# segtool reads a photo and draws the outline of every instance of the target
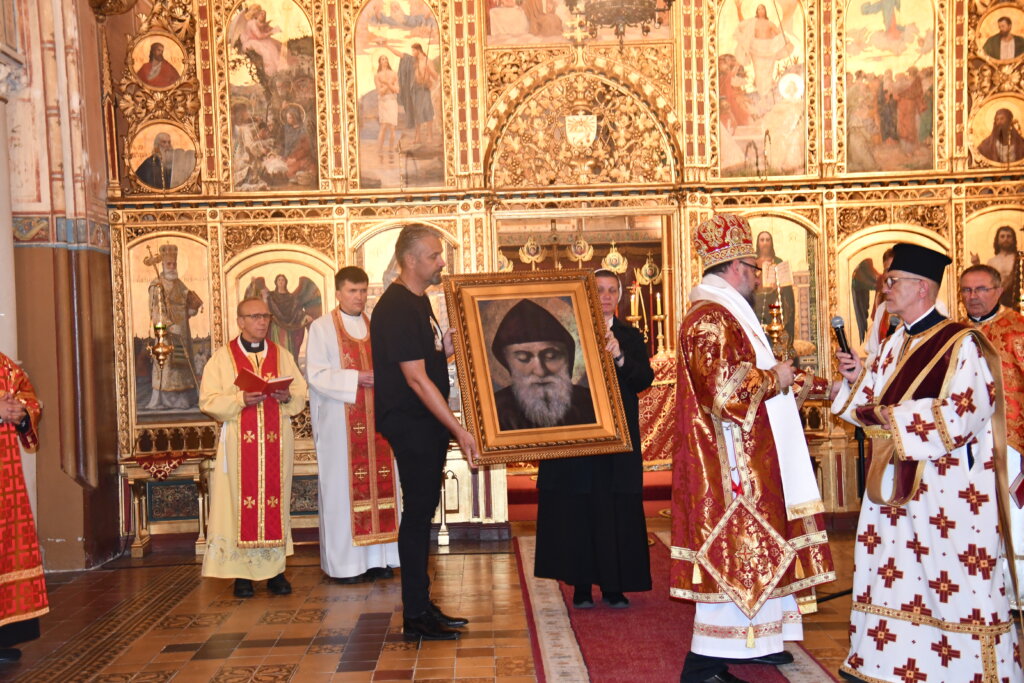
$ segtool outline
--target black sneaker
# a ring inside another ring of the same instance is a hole
[[[594,602],[593,600],[590,586],[574,586],[573,606],[578,609],[589,609],[594,607]]]

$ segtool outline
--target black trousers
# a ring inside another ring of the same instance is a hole
[[[443,469],[450,439],[449,431],[433,418],[429,420],[418,420],[405,425],[394,433],[385,434],[393,450],[398,470],[402,494],[402,511],[399,531],[398,546],[404,616],[411,617],[419,615],[430,608],[428,565],[431,522],[439,502]]]

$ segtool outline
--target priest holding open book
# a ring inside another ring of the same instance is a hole
[[[235,579],[234,595],[242,599],[254,595],[253,581],[268,580],[268,591],[284,596],[292,591],[284,574],[287,555],[293,554],[290,526],[290,502],[293,461],[293,436],[290,417],[304,410],[307,388],[291,352],[266,339],[272,315],[263,299],[254,298],[241,301],[237,308],[239,336],[217,350],[205,367],[199,394],[201,410],[222,423],[216,461],[210,480],[211,509],[207,535],[208,545],[203,564],[202,576]]]

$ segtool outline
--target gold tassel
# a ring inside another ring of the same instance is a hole
[[[694,585],[698,585],[702,583],[702,575],[699,564],[696,560],[693,564],[692,583]]]
[[[805,578],[805,574],[799,556],[795,557],[795,565],[794,570],[796,579],[801,579]]]
[[[756,647],[755,640],[755,633],[752,621],[748,627],[746,642],[746,647],[752,649]]]

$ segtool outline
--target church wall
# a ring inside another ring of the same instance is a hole
[[[97,22],[86,4],[64,0],[55,12],[52,4],[21,0],[19,5],[22,36],[26,36],[24,86],[12,99],[11,170],[14,218],[16,281],[18,291],[20,356],[39,391],[44,407],[35,486],[38,496],[37,524],[47,569],[78,569],[96,565],[116,555],[120,546],[118,510],[120,484],[116,470],[116,414],[113,406],[112,299],[109,280],[110,264],[106,209],[105,149],[99,99],[101,70]]]

